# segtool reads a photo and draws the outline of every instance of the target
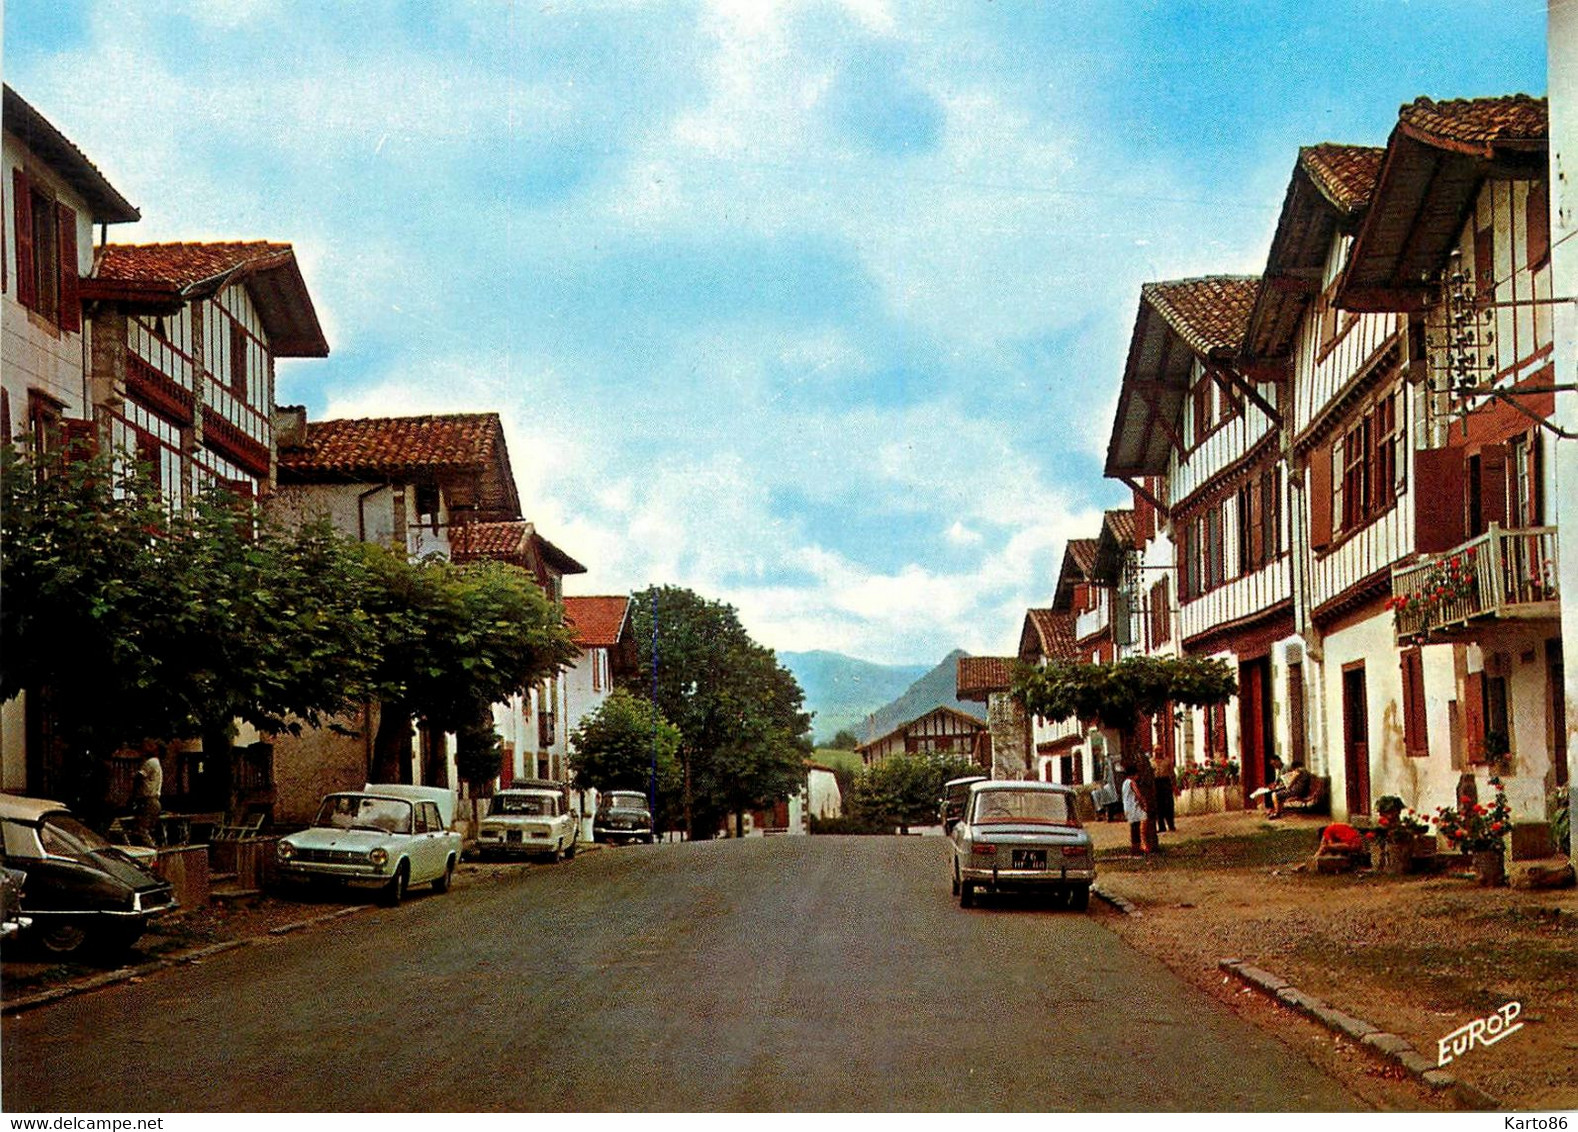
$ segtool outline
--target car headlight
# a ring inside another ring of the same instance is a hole
[[[277,845],[276,853],[279,861],[286,862],[292,860],[296,851],[294,846],[287,840],[281,840]]]
[[[368,856],[368,860],[373,866],[381,868],[387,863],[388,857],[388,851],[380,846],[369,851]]]

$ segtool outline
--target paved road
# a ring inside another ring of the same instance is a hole
[[[1092,916],[1006,902],[964,911],[947,895],[944,842],[936,838],[781,838],[618,849],[380,910],[4,1020],[2,1097],[7,1111],[423,1110],[768,1110],[1347,1109],[1358,1102],[1310,1065],[1119,941]]]

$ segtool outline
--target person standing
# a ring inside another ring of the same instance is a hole
[[[1175,760],[1170,753],[1159,750],[1151,759],[1154,774],[1155,796],[1155,827],[1158,832],[1176,832],[1175,815]]]
[[[1123,781],[1122,801],[1125,817],[1130,827],[1132,852],[1142,855],[1148,854],[1150,850],[1147,840],[1143,836],[1143,829],[1148,817],[1136,777],[1132,774],[1127,774]]]
[[[156,744],[150,741],[142,745],[143,761],[135,774],[131,797],[133,835],[138,845],[153,848],[158,847],[162,786],[162,766]]]

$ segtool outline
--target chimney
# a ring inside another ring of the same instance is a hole
[[[272,426],[277,447],[281,449],[305,447],[307,419],[305,405],[280,405],[275,407],[271,417]]]

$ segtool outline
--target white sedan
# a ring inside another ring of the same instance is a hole
[[[417,787],[369,787],[368,791],[336,793],[325,797],[312,827],[281,839],[276,850],[279,874],[285,879],[338,881],[352,887],[377,889],[384,904],[398,904],[411,885],[428,884],[440,894],[448,889],[461,854],[462,837],[448,828],[437,797],[422,797]],[[454,795],[434,789],[433,794]]]
[[[981,781],[972,786],[962,816],[949,835],[953,844],[952,889],[963,907],[970,907],[978,888],[992,891],[1031,890],[1053,893],[1077,911],[1087,909],[1095,872],[1093,841],[1077,817],[1074,792],[1068,788],[1038,781]]]

